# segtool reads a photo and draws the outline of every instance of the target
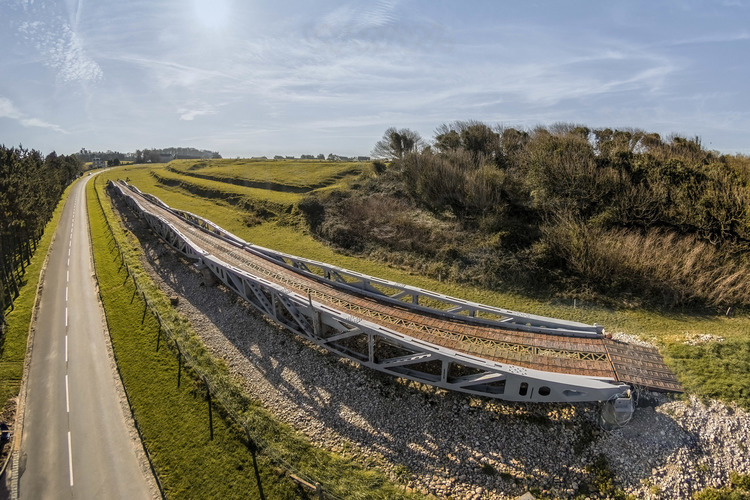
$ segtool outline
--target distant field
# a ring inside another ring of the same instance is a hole
[[[304,192],[333,185],[345,178],[359,175],[368,164],[356,162],[334,162],[310,160],[281,160],[275,161],[253,160],[207,160],[203,161],[187,160],[179,160],[169,163],[168,169],[181,174],[227,183],[250,186],[263,185],[270,190]]]
[[[280,194],[299,199],[304,195],[256,188],[249,188],[214,180],[210,181],[180,174],[191,166],[186,162],[172,162],[168,174],[165,166],[128,166],[112,170],[102,175],[112,179],[127,178],[141,190],[154,194],[171,206],[202,215],[250,242],[285,252],[327,262],[356,271],[474,301],[520,311],[603,325],[607,332],[631,334],[659,345],[667,363],[690,393],[736,402],[750,409],[750,317],[745,310],[732,317],[680,310],[615,309],[591,304],[573,306],[572,301],[554,298],[546,300],[438,281],[378,262],[340,253],[311,237],[302,226],[282,217],[260,220],[250,211],[241,210],[230,202],[232,196],[245,197],[246,201],[258,203],[278,202]],[[301,186],[305,177],[304,164],[309,170],[308,186],[319,185],[322,178],[333,179],[337,175],[335,169],[328,170],[327,177],[316,170],[329,168],[315,163],[287,162],[291,167],[288,172],[282,168],[285,162],[279,162],[277,183]],[[224,168],[221,163],[195,169],[211,170],[214,177],[235,178],[244,167],[248,179],[258,180],[271,171],[265,162],[227,162]],[[213,196],[200,195],[200,187],[209,188],[203,182],[215,189]],[[158,181],[168,177],[174,181],[172,186]],[[217,173],[226,167],[228,172]],[[293,204],[288,211],[294,212]]]
[[[178,160],[165,164],[134,165],[116,170],[123,177],[130,177],[136,185],[150,186],[152,190],[177,192],[212,200],[219,205],[235,207],[247,212],[244,222],[255,225],[271,218],[282,216],[289,213],[297,202],[308,192],[333,189],[357,177],[369,166],[365,163],[309,161],[203,160]]]
[[[152,170],[151,174],[159,182],[166,185],[181,185],[184,189],[199,193],[206,197],[217,198],[226,203],[239,204],[248,199],[253,199],[286,205],[290,205],[294,203],[300,198],[300,194],[291,190],[285,191],[278,189],[268,189],[246,186],[214,179],[186,175],[169,169]]]

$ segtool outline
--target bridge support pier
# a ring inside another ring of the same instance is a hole
[[[202,262],[199,262],[193,265],[200,271],[203,279],[203,283],[207,286],[215,286],[219,284],[219,281],[213,272]]]

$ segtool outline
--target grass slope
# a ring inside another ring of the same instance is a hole
[[[271,185],[310,190],[331,185],[346,177],[357,175],[365,168],[366,163],[348,162],[334,162],[315,160],[278,160],[271,161],[242,159],[244,160],[210,160],[206,161],[182,160],[173,161],[169,164],[170,170],[187,175],[200,175],[206,178],[235,184],[243,182],[258,183],[266,183]]]
[[[355,256],[341,254],[291,225],[270,222],[249,225],[244,222],[247,215],[209,199],[203,198],[185,190],[158,184],[148,173],[149,166],[136,170],[117,170],[107,174],[113,179],[129,177],[136,186],[159,197],[169,205],[202,215],[235,234],[255,244],[329,263],[379,277],[490,305],[532,313],[585,322],[602,324],[611,333],[624,332],[658,344],[667,363],[676,374],[687,391],[698,396],[736,402],[746,408],[750,408],[750,373],[746,354],[750,349],[750,316],[746,310],[731,317],[679,310],[617,309],[591,304],[580,305],[575,309],[570,300],[552,299],[546,300],[435,280],[400,269]],[[725,339],[722,343],[710,342],[693,346],[685,344],[686,339],[708,335]]]
[[[214,440],[209,439],[207,406],[203,385],[183,372],[182,385],[177,387],[178,362],[173,352],[164,347],[156,352],[156,341],[159,325],[135,287],[111,238],[92,183],[89,192],[89,211],[100,289],[107,314],[113,348],[134,415],[167,497],[182,498],[258,498],[260,494],[252,459],[243,434],[239,428],[214,414]],[[169,307],[169,302],[139,267],[137,241],[129,241],[123,230],[116,224],[111,225],[128,264],[150,302],[158,308],[163,321],[172,322],[183,352],[197,363],[195,369],[214,380],[229,411],[249,429],[255,442],[262,444],[258,459],[260,481],[266,498],[298,498],[301,493],[285,475],[279,472],[278,464],[283,462],[304,476],[317,479],[331,492],[343,498],[405,498],[400,488],[387,482],[381,474],[373,470],[366,470],[349,460],[310,445],[308,441],[242,394],[223,363],[211,358],[190,325]],[[115,220],[104,194],[100,194],[107,218]],[[102,191],[102,179],[97,179],[97,189]]]
[[[152,174],[159,183],[170,186],[179,186],[185,190],[197,193],[204,197],[219,199],[224,203],[235,205],[243,205],[252,200],[260,200],[264,202],[282,205],[291,205],[300,199],[300,194],[278,190],[265,189],[243,186],[225,182],[193,176],[186,176],[167,169],[152,170]]]

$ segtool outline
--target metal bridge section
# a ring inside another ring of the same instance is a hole
[[[631,383],[662,391],[680,391],[680,387],[654,348],[636,348],[604,338],[601,327],[521,313],[470,302],[255,246],[192,213],[170,208],[159,199],[121,181],[110,185],[110,189],[124,198],[129,206],[168,244],[206,270],[270,318],[291,331],[328,350],[376,370],[450,390],[513,401],[556,402],[605,401],[628,391]]]

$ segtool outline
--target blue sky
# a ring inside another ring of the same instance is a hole
[[[86,149],[132,151],[143,148],[185,146],[219,151],[224,156],[326,154],[367,155],[388,126],[412,128],[429,140],[440,123],[470,119],[523,128],[568,121],[594,127],[632,127],[666,135],[700,136],[705,147],[727,153],[750,153],[750,2],[733,0],[712,2],[678,1],[370,1],[237,0],[0,0],[0,143],[63,153]]]

